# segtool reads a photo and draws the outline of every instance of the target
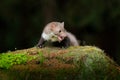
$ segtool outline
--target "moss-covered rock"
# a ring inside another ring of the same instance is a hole
[[[71,47],[67,49],[62,48],[48,48],[48,47],[40,49],[35,47],[29,49],[19,50],[14,51],[0,54],[0,80],[120,80],[120,69],[118,65],[112,60],[100,49],[96,47],[90,46],[82,46],[78,47]]]

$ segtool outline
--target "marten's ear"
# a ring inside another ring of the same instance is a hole
[[[64,29],[64,22],[61,23],[61,24]]]
[[[56,25],[53,21],[50,25],[51,30],[53,30],[56,26]]]

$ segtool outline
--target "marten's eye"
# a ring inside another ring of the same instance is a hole
[[[59,34],[61,31],[62,30],[59,30]]]

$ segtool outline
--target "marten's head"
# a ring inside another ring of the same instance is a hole
[[[50,25],[50,28],[51,32],[55,35],[52,37],[57,37],[58,41],[60,42],[66,37],[67,37],[66,31],[64,27],[64,22],[60,23],[61,22],[52,22],[48,25]]]

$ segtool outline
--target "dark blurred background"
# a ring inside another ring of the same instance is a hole
[[[112,58],[119,64],[120,64],[120,35],[119,37],[120,31],[120,0],[0,0],[0,53],[6,52],[10,50],[30,48],[36,45],[40,37],[42,30],[46,24],[52,21],[66,22],[65,23],[65,28],[69,31],[75,34],[78,39],[80,40],[83,45],[89,45],[96,46],[102,49]]]

